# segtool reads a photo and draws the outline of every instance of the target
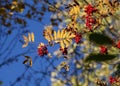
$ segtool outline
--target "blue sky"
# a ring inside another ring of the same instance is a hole
[[[11,52],[8,52],[10,54],[7,56],[5,55],[8,53],[6,52],[3,53],[6,53],[6,54],[0,56],[1,59],[0,64],[9,59],[16,58],[16,61],[13,62],[7,65],[5,65],[1,66],[0,71],[0,80],[3,81],[3,85],[1,86],[10,86],[10,84],[14,85],[15,86],[25,86],[25,80],[26,78],[30,77],[30,73],[32,78],[29,81],[28,86],[34,86],[34,78],[39,78],[44,77],[42,81],[41,79],[40,86],[48,86],[48,83],[50,86],[50,79],[49,81],[50,77],[48,76],[43,76],[43,74],[41,73],[35,74],[35,76],[32,70],[37,70],[39,72],[47,73],[47,70],[49,73],[49,70],[48,69],[53,69],[49,67],[51,66],[50,65],[49,62],[45,59],[48,57],[44,56],[46,57],[41,57],[37,55],[37,47],[40,42],[46,43],[48,42],[44,39],[43,34],[44,25],[39,22],[38,22],[31,20],[28,19],[27,22],[28,22],[28,26],[24,28],[25,29],[27,29],[31,31],[29,32],[34,32],[35,38],[35,43],[30,44],[28,47],[24,48],[22,48],[22,43],[18,40],[16,40],[16,42],[10,45],[9,46],[9,42],[15,37],[16,34],[17,36],[18,29],[23,29],[23,28],[18,27],[13,33],[12,31],[12,33],[8,38],[5,44],[6,46],[4,47],[10,47],[14,46],[14,48],[12,48]],[[26,72],[27,66],[21,63],[25,60],[24,55],[26,55],[30,56],[33,60],[33,65],[34,66],[30,67]],[[47,12],[44,17],[42,22],[46,25],[49,25],[50,23],[49,18],[50,20],[50,13]],[[15,80],[19,77],[23,76],[24,73],[25,75],[25,79],[23,79],[18,82],[19,83],[14,84]],[[32,52],[33,53],[29,52],[26,54],[20,55],[19,57],[19,54],[20,54],[27,51],[29,48],[30,52],[31,50]],[[56,48],[55,46],[54,48],[50,48],[49,51],[52,52],[57,49]],[[57,65],[60,61],[58,60],[53,64]],[[22,39],[22,34],[21,37],[19,36],[15,38]],[[51,59],[48,61],[52,61],[54,59]],[[35,49],[31,49],[32,46]],[[2,25],[1,28],[4,28]],[[5,57],[6,59],[2,58]],[[14,39],[13,43],[15,41]],[[29,3],[31,3],[30,1]],[[26,33],[25,35],[27,35]],[[1,50],[0,52],[2,52]],[[18,56],[16,56],[17,54]],[[47,69],[45,68],[49,68]],[[4,37],[3,38],[4,40]]]

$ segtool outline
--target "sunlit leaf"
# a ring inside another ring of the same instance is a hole
[[[33,31],[31,34],[31,41],[34,42],[34,37],[35,39]]]
[[[30,66],[32,66],[32,59],[30,59],[29,62],[30,62]]]
[[[61,39],[60,44],[60,46],[63,50],[65,47],[65,45],[63,41]]]
[[[55,12],[56,12],[56,9],[54,7],[50,6],[48,7],[48,11]]]
[[[32,34],[28,33],[28,40],[31,41],[31,35]]]
[[[67,62],[63,62],[59,65],[63,66],[67,64]]]
[[[80,11],[80,9],[78,5],[76,5],[72,7],[71,8],[69,12],[69,15],[78,15]]]
[[[28,46],[28,43],[24,43],[22,46],[22,48],[24,48]]]
[[[44,38],[50,42],[51,41],[53,41],[53,35],[52,37],[53,31],[51,26],[47,26],[43,32],[43,34]]]
[[[57,33],[58,32],[54,31],[54,39],[56,43],[58,42],[57,39]]]
[[[71,32],[66,31],[65,29],[59,30],[57,31],[59,32],[54,31],[50,28],[47,28],[44,30],[44,34],[43,34],[46,40],[47,38],[48,42],[52,41],[53,42],[54,41],[56,43],[60,43],[61,48],[64,48],[69,46],[72,42],[72,40],[75,36],[75,34]]]
[[[58,30],[57,35],[57,39],[58,41],[61,37],[61,32],[62,31]]]
[[[61,30],[62,31],[58,30],[57,35],[56,34],[55,32],[54,38],[55,40],[56,38],[55,42],[59,42],[62,49],[63,48],[67,47],[72,43],[72,39],[76,36],[74,34],[63,29]],[[55,34],[56,36],[55,38]]]
[[[28,33],[28,37],[23,35],[24,42],[25,42],[22,47],[25,48],[23,47],[27,47],[29,42],[34,42],[34,33]]]

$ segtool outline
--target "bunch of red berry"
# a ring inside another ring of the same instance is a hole
[[[90,15],[94,12],[96,12],[96,9],[90,4],[85,7],[85,12],[88,14],[86,15]]]
[[[67,52],[67,48],[62,49],[64,48],[60,48],[60,52],[61,50],[63,55],[67,55],[68,51]]]
[[[38,55],[43,56],[48,54],[48,51],[46,46],[42,43],[38,46]]]
[[[81,34],[77,33],[75,33],[75,38],[74,38],[76,43],[78,43],[76,44],[80,43],[82,36]]]
[[[100,46],[100,53],[103,54],[107,54],[107,48],[104,46]]]
[[[92,25],[95,24],[95,20],[96,19],[92,18],[92,16],[87,15],[86,18],[86,26],[91,32],[92,28]]]
[[[118,82],[118,79],[111,76],[110,76],[109,80],[110,84],[112,84]]]
[[[116,47],[120,49],[120,40],[119,40],[116,45]]]
[[[95,24],[95,20],[92,16],[93,12],[96,12],[96,10],[93,6],[92,8],[92,5],[89,4],[89,5],[85,7],[85,11],[87,15],[86,15],[85,19],[86,17],[86,26],[91,32],[92,30],[92,25]]]

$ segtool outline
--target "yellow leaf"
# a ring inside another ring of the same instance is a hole
[[[62,38],[62,37],[65,33],[65,32],[64,28],[61,32],[61,34],[60,38]]]
[[[32,66],[32,59],[28,60],[30,61],[30,66]]]
[[[57,35],[57,39],[58,41],[61,36],[61,31],[59,29]]]
[[[67,65],[67,62],[63,62],[59,65],[62,66]]]
[[[31,36],[31,41],[34,42],[34,33],[32,31]]]
[[[29,42],[29,39],[25,36],[23,35],[24,40],[25,42]]]
[[[54,39],[56,42],[57,38],[57,34],[55,30],[54,32]]]
[[[77,5],[75,6],[74,6],[70,9],[69,14],[69,15],[73,16],[74,15],[78,15],[80,13],[80,9],[78,5]]]
[[[13,5],[11,6],[11,10],[12,10],[17,6]]]
[[[79,14],[80,10],[79,11],[79,6],[77,5],[73,7],[75,8],[74,9],[75,15]]]
[[[49,43],[51,41],[53,41],[53,35],[52,37],[53,33],[52,27],[48,26],[48,28],[47,26],[43,33],[43,35],[47,41],[48,39]]]
[[[74,9],[72,7],[69,12],[69,15],[73,15],[74,11]]]
[[[62,37],[62,38],[66,38],[67,32],[65,32]]]
[[[31,35],[32,34],[28,33],[28,40],[31,41]]]
[[[59,32],[54,31],[54,40],[57,44],[59,41],[61,48],[69,47],[68,46],[72,43],[72,39],[76,36],[72,33],[73,32],[67,31],[64,29],[60,30],[57,31]]]
[[[60,46],[63,50],[65,47],[64,42],[62,41],[60,41]]]
[[[66,36],[66,38],[70,38],[69,37],[71,33],[72,32],[68,32]]]
[[[74,38],[75,36],[75,34],[72,34],[68,37],[70,38]]]
[[[50,35],[50,41],[54,41],[52,40],[54,39],[52,35]]]
[[[28,43],[24,43],[22,46],[22,48],[29,46],[28,45]]]
[[[71,43],[67,40],[65,40],[63,41],[66,47],[68,47],[70,44]]]
[[[34,42],[34,33],[30,33],[32,34],[28,33],[28,37],[27,37],[23,35],[24,42],[25,42],[22,47],[24,48],[24,47],[28,46],[29,41],[30,42]]]

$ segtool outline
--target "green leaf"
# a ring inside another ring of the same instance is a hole
[[[120,70],[120,64],[118,64],[117,67],[118,70]]]
[[[89,35],[89,39],[90,41],[96,43],[94,44],[105,45],[111,44],[112,46],[113,42],[111,39],[112,38],[110,38],[104,34],[100,33],[93,33]]]
[[[1,82],[0,80],[0,86],[3,84],[2,80]]]
[[[95,54],[91,53],[86,59],[85,61],[94,61],[99,62],[111,60],[115,58],[117,56],[114,54]]]

